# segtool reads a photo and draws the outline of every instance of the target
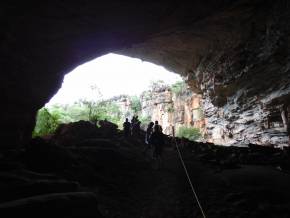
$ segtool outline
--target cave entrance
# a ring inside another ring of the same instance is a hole
[[[180,75],[168,71],[163,67],[135,58],[109,53],[77,67],[72,71],[66,74],[61,87],[45,106],[38,111],[35,129],[34,127],[33,136],[41,136],[53,133],[58,126],[62,123],[76,122],[80,120],[95,122],[106,119],[116,124],[121,128],[125,118],[130,118],[137,114],[144,127],[150,121],[159,120],[160,124],[165,126],[165,133],[170,130],[169,126],[175,121],[172,115],[174,112],[174,107],[172,101],[171,91],[176,93],[177,95],[186,89],[185,83]],[[157,97],[156,92],[160,94]]]
[[[151,86],[158,81],[162,81],[166,84],[170,85],[182,80],[181,76],[175,73],[167,71],[164,67],[156,65],[152,63],[143,61],[139,59],[112,53],[99,57],[77,67],[72,71],[66,74],[63,81],[62,86],[47,104],[47,106],[55,104],[71,104],[82,99],[91,100],[109,99],[121,95],[139,95]]]

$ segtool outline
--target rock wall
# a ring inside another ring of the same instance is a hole
[[[182,90],[182,92],[178,93],[173,92],[169,87],[164,86],[162,87],[157,87],[152,90],[145,92],[141,95],[142,111],[142,116],[150,116],[152,121],[158,120],[163,129],[165,134],[172,135],[172,127],[174,126],[176,130],[181,126],[201,128],[202,129],[205,125],[202,113],[201,104],[200,106],[201,95],[193,93],[192,91],[188,89]]]
[[[286,1],[261,1],[257,0],[252,2],[244,1],[238,1],[219,13],[213,14],[205,19],[159,34],[144,43],[136,44],[129,49],[125,49],[124,53],[146,57],[150,60],[157,59],[160,64],[168,65],[173,64],[184,67],[181,73],[186,77],[188,83],[194,92],[202,94],[202,105],[205,115],[206,131],[205,135],[208,141],[224,145],[238,145],[252,143],[265,145],[288,146],[289,138],[290,72],[290,30],[289,26],[290,18],[290,4]]]
[[[201,105],[202,95],[194,93],[189,89],[185,89],[178,93],[174,93],[169,86],[163,85],[165,86],[159,86],[147,91],[144,91],[140,96],[140,101],[142,110],[138,114],[140,118],[145,118],[150,120],[154,122],[157,120],[162,127],[165,134],[172,135],[172,127],[174,126],[177,131],[180,126],[189,127],[193,127],[201,129],[201,132],[204,132],[205,125],[205,121],[202,110]],[[133,116],[134,114],[131,109],[130,102],[130,96],[123,95],[121,96],[115,97],[109,100],[117,104],[120,108],[124,116],[129,118]]]
[[[258,10],[256,7],[256,19],[252,21],[248,35],[240,40],[228,41],[227,46],[225,44],[221,45],[216,44],[201,60],[197,67],[193,71],[193,75],[196,79],[196,86],[200,89],[203,94],[203,107],[207,121],[207,139],[215,143],[227,145],[252,143],[266,145],[288,146],[289,140],[287,130],[287,126],[289,126],[290,84],[290,66],[289,57],[290,35],[289,20],[289,13],[285,12],[281,5],[277,5],[270,9],[263,5]]]

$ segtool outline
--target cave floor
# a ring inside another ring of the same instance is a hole
[[[216,166],[206,163],[200,161],[197,154],[190,151],[190,149],[184,148],[182,152],[191,178],[207,217],[289,217],[289,210],[290,202],[288,198],[290,191],[290,175],[280,171],[272,166],[250,165],[242,165],[237,168],[231,169],[222,169]],[[122,169],[119,164],[117,172],[123,172],[123,177],[114,182],[115,192],[109,187],[104,187],[99,193],[99,197],[103,203],[100,206],[103,214],[107,217],[136,217],[149,218],[202,217],[196,201],[195,201],[182,166],[178,158],[176,149],[166,147],[160,169],[156,169],[156,163],[150,157],[150,153],[145,156],[140,155],[142,149],[138,148],[131,148],[131,152],[135,153],[139,153],[138,162],[133,170],[129,168]]]
[[[54,193],[58,192],[56,181],[64,181],[78,184],[78,188],[72,189],[68,188],[68,192],[89,193],[94,193],[98,202],[96,207],[103,217],[165,218],[202,217],[192,193],[175,148],[165,147],[161,168],[156,169],[156,164],[150,157],[150,150],[145,156],[142,152],[144,146],[136,145],[139,141],[129,141],[122,140],[117,146],[111,145],[107,147],[99,146],[65,147],[65,149],[75,160],[74,166],[60,171],[50,170],[46,172],[36,172],[30,167],[21,167],[16,169],[2,170],[0,174],[1,181],[0,186],[1,190],[13,190],[15,186],[19,188],[20,177],[24,182],[29,180],[29,184],[46,181],[47,185],[54,181],[53,188],[34,193],[35,185],[31,187],[32,192],[26,194],[10,193],[8,201],[2,195],[0,209],[7,207],[13,208],[14,202],[20,198],[24,198],[36,196],[41,198],[41,194]],[[278,170],[275,166],[255,165],[243,165],[229,169],[224,169],[210,163],[201,161],[199,154],[187,147],[182,149],[182,153],[191,178],[207,217],[290,217],[290,186],[290,174]],[[17,179],[17,185],[14,184]]]

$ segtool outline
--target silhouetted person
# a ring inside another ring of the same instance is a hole
[[[153,129],[154,123],[152,122],[151,121],[148,125],[146,130],[145,141],[146,144],[150,144],[150,139],[152,132],[153,134]]]
[[[154,124],[155,123],[151,122],[148,125],[147,130],[146,128],[145,143],[147,144],[143,152],[145,155],[147,151],[149,149],[151,149],[152,145],[151,140],[151,136],[153,132],[153,128]]]
[[[130,135],[131,125],[131,124],[128,120],[128,118],[126,118],[125,123],[124,121],[123,126],[124,136],[127,137]]]
[[[133,127],[136,121],[135,115],[134,115],[131,120],[131,135],[133,135]]]
[[[162,132],[163,130],[161,126],[161,124],[160,126],[158,122],[156,119],[154,126],[154,130],[155,132],[155,128],[159,128],[159,131]]]
[[[136,137],[138,137],[140,135],[141,123],[138,119],[137,122],[136,120],[132,127],[132,135]]]
[[[163,135],[161,126],[158,125],[158,122],[157,124],[157,126],[155,122],[154,130],[152,134],[151,135],[150,139],[154,149],[153,156],[157,161],[158,169],[160,166],[161,162],[161,158],[163,150],[164,144],[164,137]]]
[[[139,121],[138,118],[138,116],[133,116],[131,120],[131,122],[132,126]]]
[[[136,135],[136,133],[138,130],[137,131],[138,127],[138,122],[140,122],[139,127],[141,123],[138,119],[138,116],[133,116],[133,118],[131,120],[131,135]],[[139,130],[140,132],[140,127]]]

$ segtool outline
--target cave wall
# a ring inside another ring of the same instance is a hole
[[[217,44],[208,54],[204,56],[194,71],[194,75],[197,79],[198,84],[203,93],[204,99],[204,110],[208,119],[208,123],[207,127],[209,139],[216,143],[225,144],[244,144],[252,143],[266,145],[288,146],[289,140],[287,130],[287,124],[283,123],[281,114],[286,107],[286,116],[289,117],[287,108],[290,104],[289,99],[290,94],[289,49],[290,42],[289,39],[289,5],[281,2],[276,2],[276,4],[261,4],[257,7],[253,9],[254,15],[248,19],[250,29],[246,29],[247,35],[239,41],[229,41],[227,46]]]
[[[1,114],[2,132],[1,130],[2,147],[23,144],[30,138],[36,111],[46,103],[58,89],[65,74],[80,64],[109,52],[116,52],[156,63],[185,76],[193,89],[203,95],[209,126],[209,138],[212,138],[210,131],[217,128],[216,121],[226,123],[235,123],[239,118],[218,117],[219,111],[229,111],[228,116],[238,113],[241,117],[248,113],[247,105],[252,106],[253,113],[258,113],[258,120],[253,116],[255,127],[252,131],[259,131],[256,127],[271,110],[276,111],[279,105],[289,103],[289,83],[288,58],[289,32],[287,24],[289,23],[289,6],[287,1],[245,0],[233,1],[229,0],[157,1],[147,1],[142,3],[134,1],[75,1],[21,2],[12,0],[8,2],[2,2],[0,8],[1,26],[0,35],[1,97],[2,101]],[[243,109],[235,113],[234,104]],[[234,137],[237,141],[240,137],[235,131]],[[244,134],[251,141],[254,137]],[[267,111],[265,108],[274,108]]]
[[[287,146],[289,142],[289,109],[290,83],[289,60],[289,35],[290,7],[287,1],[254,1],[250,3],[246,1],[239,1],[222,11],[197,22],[192,23],[189,27],[179,27],[163,33],[142,44],[135,45],[125,52],[156,59],[166,66],[170,66],[182,73],[195,92],[203,93],[203,109],[205,113],[207,128],[207,141],[225,145],[256,143],[254,144]],[[283,111],[286,112],[286,121],[283,122],[282,115]]]

